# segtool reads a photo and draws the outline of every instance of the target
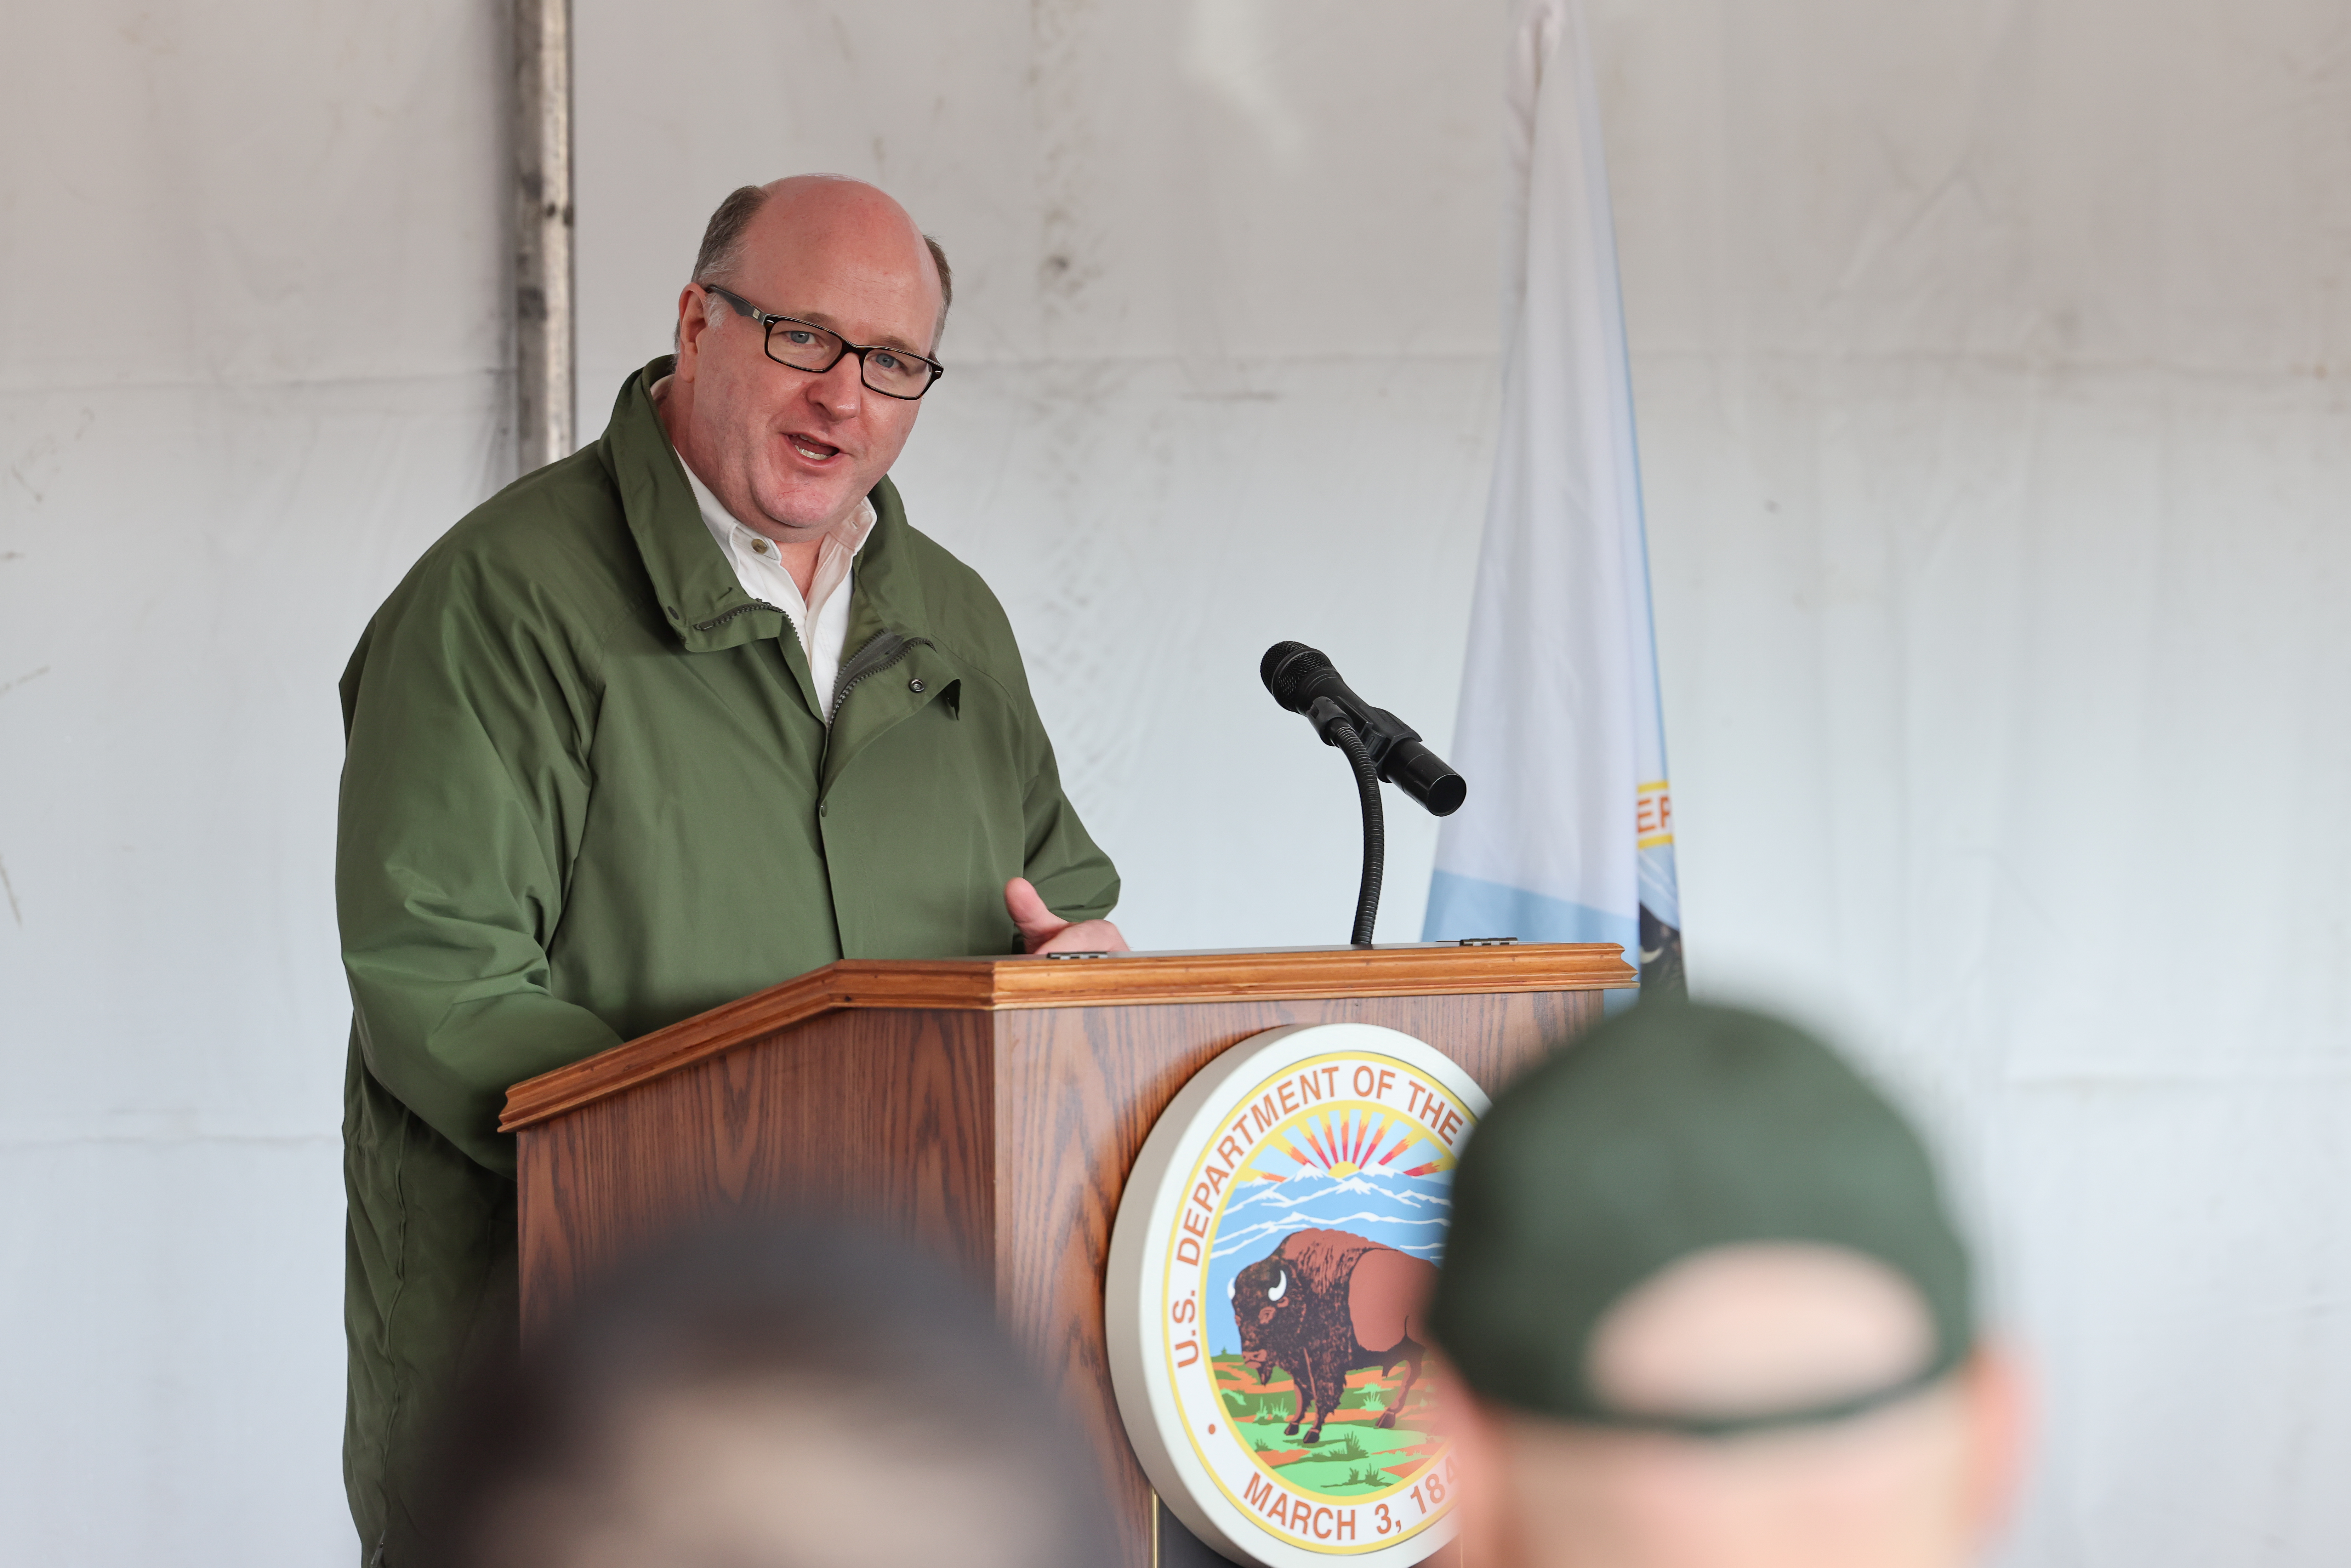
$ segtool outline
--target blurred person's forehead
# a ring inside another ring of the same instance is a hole
[[[1499,1414],[1497,1461],[1514,1476],[1528,1552],[1515,1562],[1567,1568],[1883,1568],[1959,1563],[1969,1533],[1963,1502],[1970,1436],[1966,1395],[1956,1378],[1850,1419],[1707,1437],[1572,1423],[1505,1412]]]
[[[1834,1406],[1908,1383],[1934,1362],[1935,1329],[1930,1309],[1915,1284],[1881,1260],[1850,1249],[1808,1242],[1752,1242],[1714,1248],[1687,1255],[1625,1293],[1594,1325],[1587,1348],[1586,1378],[1593,1392],[1613,1408],[1635,1416],[1734,1420]]]

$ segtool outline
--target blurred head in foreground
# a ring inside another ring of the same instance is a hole
[[[1647,1003],[1621,1016],[1506,1091],[1465,1152],[1431,1327],[1468,1392],[1456,1405],[1464,1475],[1463,1531],[1479,1562],[1507,1568],[1943,1568],[1972,1560],[2007,1501],[2022,1433],[2015,1374],[1974,1332],[1970,1265],[1917,1134],[1824,1045],[1788,1025],[1753,1014],[1689,1004]]]
[[[914,1568],[947,1562],[990,1568],[1087,1568],[1098,1562],[1090,1469],[1073,1453],[1045,1386],[994,1322],[990,1302],[942,1267],[885,1242],[839,1228],[798,1226],[721,1230],[643,1260],[535,1343],[520,1367],[477,1389],[445,1452],[443,1523],[465,1568]]]

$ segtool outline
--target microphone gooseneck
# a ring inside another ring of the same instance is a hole
[[[1418,734],[1388,711],[1372,706],[1348,686],[1324,653],[1301,643],[1287,641],[1270,646],[1260,662],[1259,678],[1279,706],[1307,717],[1325,742],[1345,754],[1356,777],[1364,824],[1364,867],[1351,942],[1369,946],[1384,876],[1384,827],[1378,782],[1393,782],[1435,815],[1449,815],[1466,798],[1466,781],[1422,742]]]
[[[1353,727],[1342,720],[1332,725],[1332,736],[1351,764],[1357,784],[1362,818],[1363,862],[1351,946],[1371,947],[1384,879],[1384,815],[1377,773],[1368,752]]]

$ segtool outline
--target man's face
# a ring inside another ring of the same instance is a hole
[[[858,356],[847,354],[827,372],[810,373],[778,364],[764,352],[765,330],[716,296],[690,286],[681,302],[681,346],[676,375],[685,392],[672,431],[682,454],[727,508],[748,526],[789,544],[817,538],[844,519],[895,461],[911,433],[920,404],[875,392],[862,383]],[[920,234],[900,208],[879,192],[850,182],[792,183],[777,189],[748,227],[737,272],[726,286],[764,311],[813,322],[856,344],[882,344],[926,355],[932,348],[942,304],[937,280]]]

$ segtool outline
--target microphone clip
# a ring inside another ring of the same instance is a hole
[[[1331,730],[1335,724],[1345,724],[1356,733],[1384,779],[1388,777],[1391,753],[1397,753],[1400,761],[1405,754],[1398,749],[1421,742],[1420,735],[1389,711],[1365,706],[1360,708],[1328,695],[1317,695],[1303,712],[1327,746],[1337,746]]]
[[[1333,733],[1335,728],[1343,726],[1355,730],[1359,737],[1364,739],[1368,750],[1370,738],[1357,720],[1343,705],[1327,695],[1319,695],[1311,702],[1304,714],[1326,746],[1337,747],[1339,743]]]

